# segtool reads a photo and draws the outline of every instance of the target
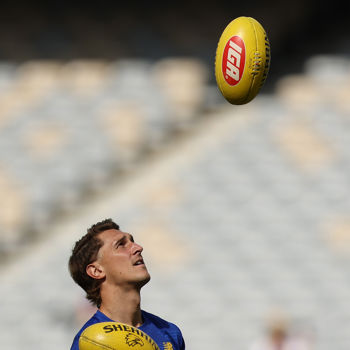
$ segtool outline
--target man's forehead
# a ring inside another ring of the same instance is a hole
[[[104,231],[99,234],[99,238],[103,240],[104,241],[114,240],[119,239],[125,236],[130,236],[130,234],[126,232],[121,231],[121,230],[114,229],[110,229]]]

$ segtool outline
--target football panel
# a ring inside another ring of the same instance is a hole
[[[264,29],[259,22],[252,18],[249,18],[251,22],[254,29],[256,48],[254,52],[252,52],[251,60],[250,64],[251,68],[251,73],[252,77],[250,90],[247,98],[246,103],[252,100],[258,94],[266,79],[268,73],[270,61],[270,49],[269,42],[268,38]]]

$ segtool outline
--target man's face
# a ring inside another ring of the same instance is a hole
[[[150,280],[150,276],[145,265],[141,254],[144,248],[134,242],[132,235],[115,229],[110,229],[99,234],[98,238],[105,242],[99,251],[97,261],[101,266],[105,275],[106,282],[121,286],[126,286],[135,285],[140,288]]]

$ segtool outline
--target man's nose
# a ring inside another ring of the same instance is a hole
[[[143,247],[140,245],[136,243],[133,243],[132,252],[133,254],[140,253],[143,251]]]

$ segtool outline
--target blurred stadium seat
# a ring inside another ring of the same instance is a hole
[[[205,92],[204,88],[207,76],[204,66],[197,60],[172,59],[169,63],[157,62],[153,64],[144,60],[123,60],[112,62],[100,60],[73,60],[65,63],[53,60],[28,61],[17,66],[4,63],[0,66],[1,89],[0,94],[0,120],[1,124],[0,137],[3,146],[0,157],[0,165],[14,172],[14,181],[24,186],[21,209],[12,208],[11,216],[19,218],[11,223],[17,234],[9,235],[1,234],[2,245],[6,247],[5,237],[20,239],[21,234],[35,233],[57,214],[71,210],[78,206],[85,193],[97,191],[120,170],[129,169],[149,151],[154,151],[171,139],[171,134],[190,126],[190,119],[195,119],[201,110]],[[170,81],[163,77],[166,71],[173,76]],[[7,225],[2,225],[1,231],[8,231]],[[174,95],[181,92],[182,98]],[[185,68],[184,74],[178,74]],[[166,63],[168,67],[162,68]]]
[[[143,298],[144,308],[174,321],[183,330],[188,348],[205,350],[228,347],[245,349],[262,330],[267,313],[279,307],[294,320],[307,323],[315,341],[315,348],[345,350],[350,347],[350,339],[346,325],[350,321],[349,230],[350,127],[345,98],[343,108],[338,103],[336,94],[328,95],[317,79],[334,79],[323,65],[335,64],[341,72],[347,72],[349,61],[330,57],[313,57],[302,75],[284,77],[276,87],[275,94],[259,95],[250,105],[235,107],[218,98],[217,91],[206,84],[206,71],[200,63],[182,59],[160,60],[152,63],[144,60],[55,63],[53,66],[39,63],[18,66],[0,65],[0,96],[11,96],[5,122],[0,130],[0,188],[8,207],[0,215],[2,247],[12,247],[7,254],[18,258],[23,238],[31,240],[26,231],[30,227],[46,238],[36,241],[22,258],[9,263],[4,272],[5,287],[0,290],[0,297],[5,303],[0,320],[2,346],[13,349],[60,349],[69,347],[75,330],[81,325],[81,293],[69,278],[66,266],[71,243],[82,235],[91,222],[110,216],[135,235],[145,248],[144,254],[152,274],[152,286],[145,287]],[[18,88],[31,80],[32,69],[47,79],[40,93]],[[21,337],[8,337],[14,326],[24,330]],[[17,105],[17,94],[29,96]],[[45,339],[37,331],[44,323]],[[91,191],[99,194],[89,197]]]

